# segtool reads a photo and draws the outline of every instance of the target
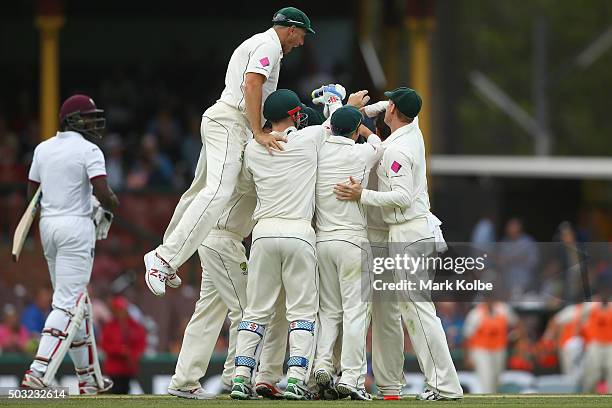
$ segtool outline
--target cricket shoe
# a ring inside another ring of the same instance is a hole
[[[175,271],[166,277],[166,286],[170,287],[171,288],[179,288],[182,283],[182,281]]]
[[[222,383],[220,391],[220,394],[230,395],[232,389],[232,385],[231,383],[229,384]]]
[[[157,255],[154,250],[144,255],[145,270],[145,281],[150,291],[157,296],[163,296],[165,293],[166,283],[168,276],[175,275],[175,271],[171,268],[169,264]]]
[[[276,386],[269,383],[263,382],[258,382],[255,387],[256,393],[260,396],[267,399],[276,400],[283,399],[284,397],[282,392]]]
[[[113,387],[114,383],[110,378],[106,377],[102,377],[102,388],[98,384],[92,375],[91,378],[87,380],[78,383],[79,391],[79,395],[97,395],[104,392],[109,391]]]
[[[43,381],[43,377],[37,375],[31,370],[27,370],[24,375],[24,376],[20,385],[21,388],[36,389],[44,389],[49,388]]]
[[[384,394],[379,390],[377,394],[373,398],[373,399],[380,400],[400,400],[401,398],[402,397],[398,394]]]
[[[301,381],[295,378],[288,378],[287,382],[287,386],[284,394],[284,398],[288,400],[311,400],[315,397]]]
[[[427,401],[451,401],[458,400],[461,398],[457,398],[445,397],[434,391],[430,389],[427,389],[421,393],[416,395],[416,399],[418,400]]]
[[[191,399],[204,400],[208,400],[215,399],[217,395],[213,393],[205,391],[202,387],[200,387],[190,390],[179,390],[168,388],[167,390],[169,394],[180,398]]]
[[[319,392],[319,398],[323,400],[337,400],[339,397],[338,391],[335,388],[333,384],[333,379],[331,374],[327,370],[323,369],[320,369],[315,372],[315,380],[317,384]]]
[[[365,389],[361,389],[339,382],[336,388],[340,397],[341,398],[345,398],[350,396],[351,400],[373,401],[371,396]]]
[[[252,388],[242,377],[237,377],[233,379],[233,383],[232,390],[230,394],[230,398],[234,399],[243,400],[256,399],[257,397]]]

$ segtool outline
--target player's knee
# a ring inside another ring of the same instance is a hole
[[[249,321],[244,320],[239,323],[237,330],[239,332],[243,331],[253,333],[257,335],[261,338],[262,338],[265,332],[265,326],[261,324],[250,321]]]
[[[315,322],[314,321],[304,320],[294,320],[289,323],[289,333],[303,331],[310,333],[314,335],[315,326]]]

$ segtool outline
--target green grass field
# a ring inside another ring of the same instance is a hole
[[[235,401],[223,396],[216,400],[201,401],[180,399],[172,396],[101,396],[99,397],[72,397],[62,400],[16,400],[0,399],[0,406],[33,407],[117,408],[164,407],[178,407],[202,405],[219,408],[241,405],[251,408],[259,408],[278,407],[288,405],[297,405],[314,408],[330,407],[335,408],[371,404],[367,402],[346,401],[305,401],[301,402],[260,400],[254,401]],[[459,408],[496,407],[519,407],[523,408],[540,407],[578,407],[583,408],[612,406],[612,396],[584,395],[493,395],[491,396],[466,396],[463,400],[448,402],[435,402],[417,401],[413,399],[404,399],[400,401],[372,401],[376,406],[389,405],[395,407],[413,407],[432,404]]]

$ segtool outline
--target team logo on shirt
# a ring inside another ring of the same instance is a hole
[[[391,166],[391,170],[395,173],[398,173],[402,166],[396,161],[394,161]]]
[[[246,262],[242,262],[240,265],[241,270],[243,271],[243,275],[247,275],[248,271],[247,263]]]
[[[270,65],[270,62],[268,57],[264,57],[259,60],[259,61],[263,67],[266,67]]]

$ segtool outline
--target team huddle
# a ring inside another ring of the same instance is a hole
[[[227,313],[231,322],[229,348],[222,379],[232,398],[242,400],[262,397],[274,399],[372,399],[364,387],[367,370],[366,336],[372,324],[372,368],[380,395],[385,399],[399,399],[403,383],[403,320],[427,383],[418,400],[448,400],[462,398],[463,392],[433,302],[405,293],[394,299],[383,299],[370,286],[371,273],[364,258],[444,251],[440,222],[430,211],[427,187],[425,149],[417,118],[422,102],[417,92],[404,86],[385,93],[388,100],[370,104],[366,90],[348,95],[340,84],[323,85],[313,92],[313,103],[323,105],[323,115],[304,105],[293,91],[277,88],[282,58],[314,32],[307,14],[289,6],[275,13],[271,28],[246,40],[234,51],[227,68],[225,88],[219,100],[204,112],[201,125],[202,147],[193,182],[180,199],[159,247],[144,255],[146,285],[157,297],[182,284],[176,270],[197,251],[203,268],[200,297],[186,329],[175,372],[167,392],[183,398],[210,399],[217,396],[200,387]],[[41,236],[54,287],[53,311],[47,320],[36,358],[21,385],[36,388],[49,386],[66,351],[70,352],[78,374],[81,393],[95,394],[111,387],[99,370],[91,324],[86,291],[96,237],[105,237],[118,201],[106,184],[103,154],[82,136],[99,128],[101,113],[90,98],[79,95],[68,99],[62,108],[60,133],[37,147],[30,177],[31,188],[42,186]],[[70,143],[79,163],[56,155]],[[97,200],[96,224],[91,223],[91,188]],[[67,236],[78,218],[83,230],[77,238]],[[394,273],[395,280],[425,277],[428,270],[418,270],[415,277]],[[285,362],[288,368],[286,390],[278,389]],[[364,117],[374,118],[375,134],[362,124]],[[242,240],[251,234],[252,241],[248,260]],[[72,173],[75,177],[57,182],[51,175]],[[288,341],[290,358],[284,361]]]

